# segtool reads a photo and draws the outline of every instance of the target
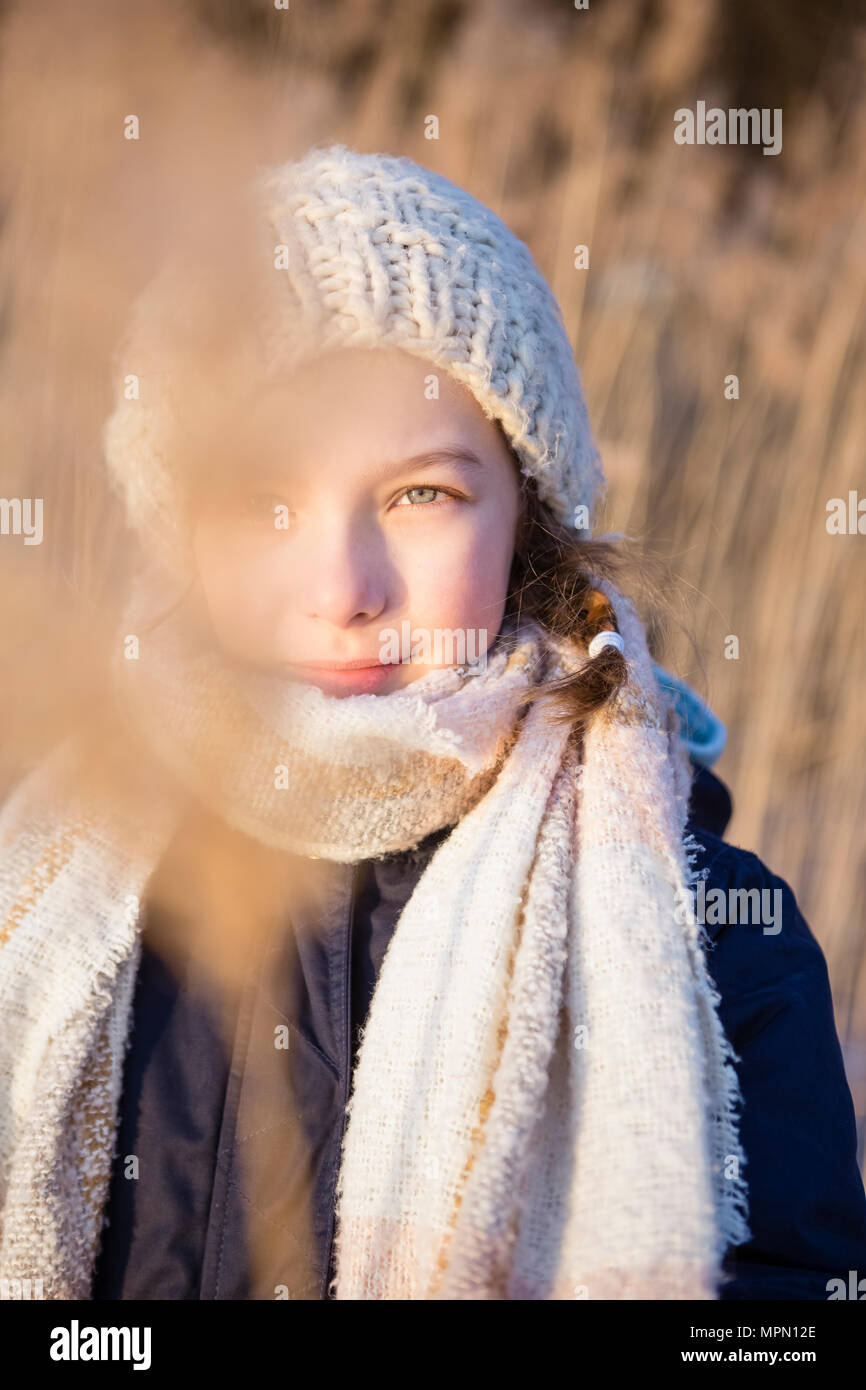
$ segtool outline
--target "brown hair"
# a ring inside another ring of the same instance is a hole
[[[623,541],[611,539],[580,539],[569,527],[557,520],[539,497],[534,477],[521,474],[521,502],[505,614],[505,618],[533,617],[557,638],[573,641],[585,650],[594,636],[605,629],[619,630],[614,611],[606,595],[596,587],[598,579],[610,580],[622,589],[630,580],[653,605],[652,625],[657,624],[663,604],[650,558],[629,553]],[[527,704],[553,693],[553,720],[570,723],[578,727],[611,700],[626,681],[628,670],[625,656],[612,646],[606,646],[577,673],[535,685],[524,699]]]

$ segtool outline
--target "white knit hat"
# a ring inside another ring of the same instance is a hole
[[[473,394],[488,417],[500,420],[522,470],[535,478],[541,499],[556,517],[579,532],[589,531],[605,482],[581,390],[580,377],[555,297],[524,243],[495,214],[450,180],[403,157],[355,152],[341,144],[312,149],[302,159],[261,170],[249,191],[260,237],[257,273],[267,282],[254,323],[229,334],[217,316],[224,287],[199,275],[200,265],[166,266],[139,296],[124,343],[118,349],[116,406],[104,429],[105,453],[110,472],[126,498],[128,520],[168,566],[182,571],[188,563],[180,502],[177,431],[191,413],[190,330],[195,319],[209,351],[220,338],[219,352],[244,350],[237,346],[250,331],[256,343],[257,372],[268,377],[334,347],[397,347],[436,363]],[[241,317],[250,318],[250,294],[238,298]],[[124,384],[132,374],[141,380],[138,398]],[[212,380],[202,388],[221,398],[222,386]],[[590,527],[582,526],[578,507],[586,507]]]

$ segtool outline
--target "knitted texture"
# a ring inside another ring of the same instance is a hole
[[[539,673],[553,679],[589,659],[529,620],[505,634],[483,673],[434,670],[399,692],[338,698],[289,683],[227,687],[188,636],[168,631],[160,657],[127,665],[125,680],[147,682],[135,704],[145,733],[188,786],[231,823],[278,847],[352,862],[390,848],[412,848],[433,828],[451,825],[401,915],[378,978],[355,1071],[338,1181],[336,1296],[341,1299],[714,1298],[725,1248],[748,1238],[746,1185],[737,1128],[738,1085],[693,914],[680,911],[694,869],[683,837],[689,779],[670,705],[655,679],[640,620],[629,602],[607,586],[628,653],[629,679],[612,708],[587,726],[578,750],[544,698],[520,711],[519,696]],[[4,850],[0,987],[0,1178],[4,1203],[0,1277],[41,1279],[50,1298],[87,1297],[110,1173],[123,1052],[139,943],[136,905],[181,813],[177,791],[136,791],[127,809],[99,798],[69,750],[18,788],[0,818]],[[195,734],[227,700],[230,735],[223,749]],[[339,788],[314,776],[319,761],[339,770]]]
[[[257,331],[249,347],[259,381],[275,377],[326,350],[342,347],[397,347],[437,365],[470,391],[489,418],[499,420],[525,474],[535,477],[541,499],[560,520],[584,532],[576,507],[591,519],[604,490],[604,477],[583,398],[580,377],[556,299],[527,247],[495,214],[454,183],[404,157],[356,152],[338,144],[259,174],[248,192],[257,233]],[[106,462],[125,497],[129,520],[167,567],[189,567],[188,541],[183,521],[180,437],[195,395],[214,402],[239,374],[237,363],[221,372],[221,380],[193,382],[172,352],[196,320],[207,325],[202,336],[237,339],[229,323],[207,318],[225,286],[211,283],[193,260],[167,266],[141,294],[117,359],[116,407],[105,428]],[[142,380],[139,398],[127,399],[126,378],[132,372]]]
[[[139,896],[176,823],[178,804],[155,785],[130,780],[131,799],[125,803],[116,785],[110,798],[91,775],[92,752],[66,742],[15,789],[0,815],[0,1265],[0,1279],[30,1279],[45,1298],[88,1298],[112,1167],[123,1064],[140,949]]]

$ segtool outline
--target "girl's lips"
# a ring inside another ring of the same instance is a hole
[[[392,675],[394,668],[392,664],[376,663],[375,665],[341,668],[318,667],[311,665],[296,666],[292,668],[295,674],[303,681],[314,684],[326,692],[349,694],[356,693],[373,693],[384,685]]]

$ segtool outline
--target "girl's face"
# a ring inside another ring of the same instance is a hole
[[[198,488],[192,512],[192,540],[199,581],[217,642],[230,657],[258,669],[313,683],[330,695],[392,692],[438,667],[482,660],[502,625],[519,507],[519,474],[503,437],[469,392],[433,364],[395,349],[352,349],[333,352],[295,373],[286,384],[260,393],[246,419],[219,425],[208,461],[208,486]],[[428,399],[433,381],[438,382],[438,399]]]

